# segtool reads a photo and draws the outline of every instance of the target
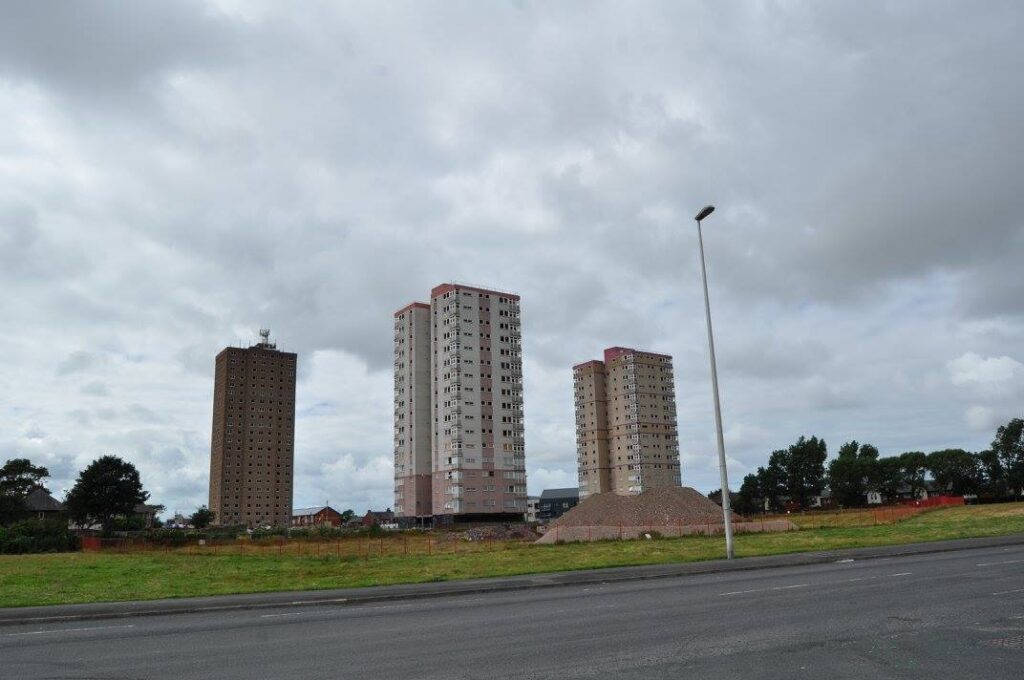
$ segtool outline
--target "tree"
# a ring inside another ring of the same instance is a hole
[[[722,493],[720,488],[712,491],[707,494],[708,498],[715,503],[720,506],[722,505]],[[740,511],[737,506],[739,501],[737,492],[730,492],[730,508],[733,513],[739,513]]]
[[[740,488],[737,500],[736,511],[742,514],[751,514],[764,512],[764,497],[760,487],[759,479],[757,474],[747,474],[744,478]]]
[[[210,525],[215,518],[215,513],[204,505],[198,508],[189,518],[189,522],[195,529],[203,529]]]
[[[905,485],[906,481],[901,457],[887,457],[878,460],[875,467],[875,485],[885,499],[895,499],[898,495],[899,490]]]
[[[770,456],[768,466],[758,468],[757,475],[762,496],[767,502],[769,509],[776,511],[783,509],[782,497],[786,492],[786,465],[787,452],[783,450],[776,450]]]
[[[150,495],[143,490],[139,474],[134,466],[118,457],[109,455],[95,460],[80,473],[75,484],[65,497],[65,507],[71,519],[80,525],[100,524],[105,532],[110,531],[116,518],[131,516],[136,506],[146,501]]]
[[[355,517],[355,512],[351,509],[347,509],[340,513],[342,523],[348,522],[351,519]]]
[[[50,476],[47,468],[33,465],[28,459],[9,459],[0,469],[0,525],[6,525],[26,517],[25,499],[30,492],[38,487],[44,488],[41,481]]]
[[[971,493],[977,493],[980,489],[980,474],[978,461],[972,454],[962,449],[947,449],[929,453],[926,458],[926,466],[939,492],[960,495]]]
[[[824,464],[827,457],[827,443],[813,435],[809,440],[802,435],[782,456],[780,462],[784,466],[786,491],[791,500],[796,502],[802,510],[810,507],[810,497],[820,494],[824,484],[825,468]]]
[[[925,453],[916,451],[901,454],[898,459],[900,463],[904,484],[909,487],[911,498],[916,499],[920,491],[925,490],[925,480],[927,469],[927,457]]]
[[[1005,477],[1007,495],[1016,496],[1021,494],[1024,489],[1024,419],[1014,418],[1007,424],[998,428],[996,435],[991,445],[991,449],[998,459]]]
[[[854,440],[843,445],[839,450],[836,458],[828,466],[828,476],[833,498],[842,506],[859,506],[865,504],[867,491],[877,490],[880,485],[878,465],[878,449],[869,444],[860,444]]]
[[[979,476],[979,488],[980,492],[993,497],[1000,498],[1007,496],[1007,483],[1006,472],[997,452],[993,450],[987,450],[974,454]]]

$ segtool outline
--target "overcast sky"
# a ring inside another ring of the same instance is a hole
[[[21,455],[49,467],[58,497],[88,461],[110,452],[135,462],[154,501],[186,512],[207,501],[214,355],[227,344],[251,342],[260,326],[269,326],[282,349],[299,352],[295,504],[377,509],[392,503],[392,312],[454,279],[518,292],[522,297],[529,491],[576,484],[571,366],[618,344],[674,355],[684,484],[706,491],[718,485],[694,212],[709,202],[719,207],[705,227],[730,472],[734,483],[802,434],[825,437],[832,455],[848,439],[872,442],[885,454],[950,447],[985,448],[999,423],[1024,414],[1024,45],[1020,2],[511,2],[303,3],[224,0],[217,2],[0,3],[0,369],[0,460]]]

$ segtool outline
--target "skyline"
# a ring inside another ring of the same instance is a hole
[[[0,36],[0,194],[0,313],[10,326],[0,337],[0,460],[23,456],[49,468],[58,498],[88,461],[111,452],[135,463],[155,502],[186,512],[207,501],[214,355],[266,325],[298,359],[294,504],[386,508],[392,497],[392,312],[441,280],[477,281],[522,295],[528,492],[576,483],[572,364],[609,346],[637,347],[674,356],[683,484],[706,492],[719,486],[693,212],[709,202],[719,207],[704,231],[732,485],[802,434],[826,438],[832,456],[845,440],[869,441],[883,452],[987,447],[996,428],[1024,410],[1024,199],[1015,188],[1024,152],[1020,88],[1014,86],[1024,52],[1012,30],[1019,12],[1014,3],[896,3],[877,9],[848,5],[703,6],[653,2],[638,10],[614,3],[555,6],[533,3],[383,7],[327,5],[298,17],[272,4],[224,2],[89,4],[69,14],[35,2],[6,9]]]

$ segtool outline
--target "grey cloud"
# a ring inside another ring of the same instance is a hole
[[[207,64],[223,50],[230,37],[212,9],[190,1],[170,4],[159,2],[136,2],[126,5],[113,2],[101,1],[71,7],[55,8],[32,2],[15,2],[6,7],[0,29],[0,72],[51,85],[57,91],[88,97],[122,95],[145,86],[149,79],[175,67],[198,64]]]
[[[87,383],[81,387],[80,392],[83,394],[91,396],[109,396],[110,392],[106,384],[98,381],[94,381]]]
[[[56,375],[63,376],[86,371],[100,363],[105,359],[102,355],[92,352],[80,350],[69,353],[59,364],[56,369]]]
[[[967,353],[1024,361],[1024,292],[1018,270],[1024,248],[1024,206],[1015,182],[1024,155],[1020,89],[1013,79],[1023,66],[1017,3],[652,4],[628,10],[613,2],[579,6],[542,3],[414,5],[399,14],[376,5],[315,4],[300,13],[284,6],[99,2],[61,10],[42,3],[13,4],[0,28],[0,149],[0,279],[4,281],[0,429],[20,433],[30,420],[48,437],[12,443],[35,456],[70,461],[58,484],[95,455],[115,450],[139,462],[163,503],[189,509],[206,500],[213,359],[218,350],[269,325],[282,348],[300,353],[299,409],[313,415],[298,422],[296,502],[334,501],[362,509],[389,505],[391,312],[451,278],[511,289],[523,295],[530,489],[575,478],[570,366],[614,344],[670,352],[675,358],[687,483],[717,487],[694,213],[708,201],[719,206],[704,231],[731,457],[748,469],[801,434],[819,434],[835,444],[855,436],[888,449],[985,445],[984,424],[1006,413],[987,393],[959,394],[943,379],[946,362]],[[79,384],[107,384],[102,409],[83,409],[72,389]]]

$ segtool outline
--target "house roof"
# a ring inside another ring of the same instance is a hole
[[[292,510],[292,517],[303,516],[313,516],[330,507],[328,506],[314,506],[316,507],[298,508]]]
[[[63,504],[55,499],[42,487],[37,487],[26,496],[25,501],[26,508],[31,512],[61,512],[64,508]]]
[[[572,488],[565,488],[545,489],[542,493],[540,497],[541,500],[551,499],[578,498],[579,496],[579,492],[578,488],[574,487]]]

